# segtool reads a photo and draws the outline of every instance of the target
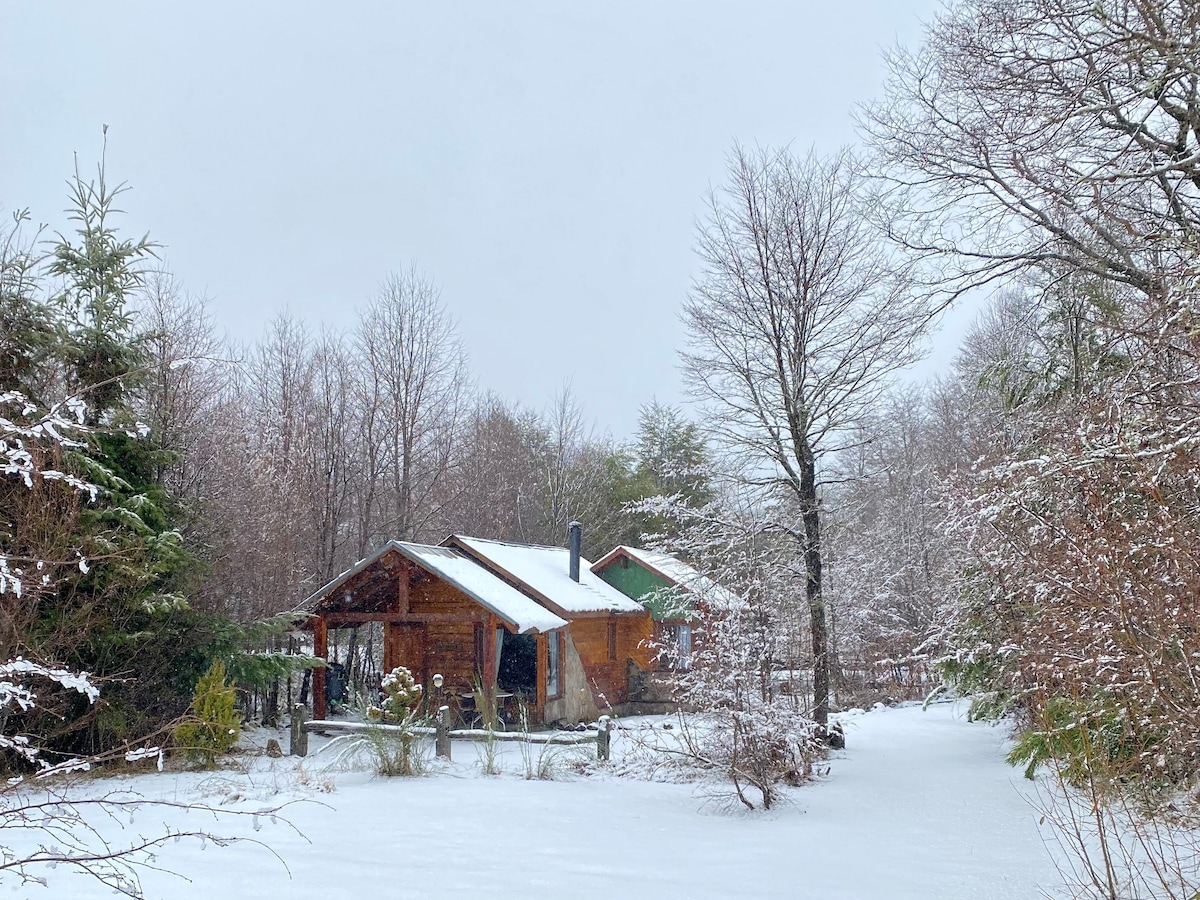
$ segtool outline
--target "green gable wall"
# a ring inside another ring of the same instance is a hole
[[[665,604],[655,596],[656,592],[662,589],[671,587],[671,583],[657,574],[647,569],[635,560],[622,557],[614,561],[602,570],[596,573],[600,578],[616,588],[629,597],[643,603],[651,612],[655,620],[662,620]]]

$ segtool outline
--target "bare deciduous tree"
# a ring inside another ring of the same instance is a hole
[[[971,0],[953,6],[936,19],[921,50],[892,52],[888,100],[866,108],[863,120],[888,171],[892,234],[931,263],[934,282],[950,299],[977,285],[1003,281],[1033,264],[1061,272],[1069,268],[1152,296],[1166,290],[1165,276],[1177,267],[1189,268],[1200,216],[1200,8],[1186,0]]]
[[[711,197],[709,215],[698,236],[704,271],[683,311],[690,342],[683,358],[692,393],[707,406],[714,438],[746,461],[743,480],[781,495],[779,510],[798,509],[798,524],[781,515],[777,526],[793,536],[804,563],[814,662],[814,718],[824,726],[829,710],[829,668],[826,607],[823,595],[820,498],[822,457],[843,448],[848,431],[883,390],[886,376],[914,357],[914,343],[929,319],[911,296],[905,270],[893,261],[865,219],[859,202],[863,176],[846,152],[828,161],[811,155],[799,160],[787,152],[747,151],[738,148],[731,159],[729,184]]]
[[[313,569],[319,581],[327,581],[354,561],[350,551],[358,549],[349,530],[355,487],[362,469],[360,433],[356,425],[360,413],[353,404],[358,372],[350,350],[341,336],[328,331],[321,334],[312,349],[310,392],[306,428],[308,450],[305,461],[307,468],[305,479],[310,500],[309,515],[313,528]]]
[[[885,696],[919,699],[934,686],[932,667],[927,665],[937,625],[956,587],[959,561],[943,531],[943,515],[939,502],[944,467],[959,463],[959,456],[941,457],[926,391],[911,386],[894,389],[860,427],[858,446],[843,455],[836,465],[840,482],[829,491],[826,536],[832,550],[828,562],[830,608],[834,615],[832,631],[839,676],[838,700],[867,706]]]
[[[502,540],[521,540],[523,533],[523,521],[531,517],[530,509],[538,492],[536,448],[529,437],[538,431],[536,415],[506,402],[495,394],[488,394],[479,400],[462,429],[451,478],[451,499],[447,511],[446,526],[449,531],[467,533]]]
[[[155,447],[166,452],[159,458],[159,478],[177,498],[186,501],[206,499],[209,487],[205,480],[215,474],[211,436],[214,409],[225,380],[225,351],[204,300],[185,294],[168,272],[148,272],[140,296],[136,324],[146,361],[146,370],[133,404],[139,420],[148,426]]]
[[[231,368],[231,377],[218,402],[212,438],[218,445],[211,500],[215,505],[213,573],[205,588],[222,596],[230,613],[242,620],[253,620],[287,607],[306,584],[313,582],[308,445],[309,408],[313,382],[312,342],[304,325],[286,316],[278,316],[243,365]]]
[[[586,524],[583,538],[585,555],[606,552],[619,532],[619,502],[615,494],[615,483],[625,472],[616,447],[607,436],[596,434],[586,423],[583,410],[568,384],[564,385],[530,437],[535,450],[537,491],[525,524],[523,540],[553,545],[561,544],[572,519]]]
[[[362,527],[362,537],[368,547],[381,539],[411,539],[424,536],[438,505],[434,501],[450,466],[453,441],[464,414],[467,375],[465,351],[434,285],[412,268],[405,273],[389,277],[362,316],[358,336],[359,348],[365,359],[362,389],[364,442],[369,451],[366,477],[369,493],[377,503]]]

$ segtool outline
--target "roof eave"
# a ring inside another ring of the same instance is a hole
[[[617,560],[623,557],[630,558],[627,548],[623,545],[618,545],[591,566],[590,570],[593,574],[597,574],[604,569]]]
[[[304,608],[318,601],[379,560],[390,550],[403,551],[398,541],[390,540],[379,549],[340,574],[297,605],[291,612],[312,612]]]

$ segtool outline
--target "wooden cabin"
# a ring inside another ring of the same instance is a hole
[[[652,618],[644,607],[592,574],[590,562],[580,556],[578,532],[574,530],[570,548],[518,544],[456,535],[443,542],[443,546],[459,551],[569,624],[559,637],[563,676],[560,694],[546,698],[545,721],[583,721],[626,703],[629,698],[631,679],[651,666]]]
[[[691,566],[663,552],[618,545],[590,568],[594,574],[646,608],[653,618],[653,635],[656,645],[676,647],[677,653],[671,664],[687,668],[696,639],[695,628],[705,617],[741,608],[745,605],[737,595],[717,584]]]
[[[511,696],[524,699],[533,723],[592,721],[603,711],[621,707],[631,699],[631,683],[652,667],[653,620],[646,608],[594,574],[590,563],[580,555],[580,528],[573,522],[568,548],[527,545],[454,535],[438,546],[392,541],[307,598],[297,611],[309,613],[316,657],[327,658],[329,629],[378,622],[384,630],[383,672],[403,664],[427,689],[435,672],[444,676],[444,696],[468,700],[476,683],[504,698]],[[324,678],[314,678],[314,717],[323,718],[327,711]]]
[[[561,649],[568,622],[454,549],[391,541],[313,594],[296,609],[307,614],[314,634],[314,656],[327,658],[329,629],[378,622],[384,633],[383,672],[402,665],[410,669],[428,692],[435,672],[444,676],[444,697],[469,699],[476,684],[502,695],[522,695],[535,722],[547,721],[546,706],[562,692]],[[313,709],[315,719],[327,716],[324,677],[313,679]],[[512,649],[504,654],[505,637]]]

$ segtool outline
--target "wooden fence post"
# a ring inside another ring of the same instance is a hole
[[[438,710],[436,721],[435,740],[435,756],[451,760],[450,720],[451,719],[449,706],[443,705]]]
[[[308,733],[304,727],[307,718],[305,704],[296,704],[292,707],[290,742],[290,755],[303,757],[307,755],[308,747]]]
[[[608,761],[610,758],[611,746],[611,734],[614,724],[608,715],[600,717],[598,724],[597,741],[597,759],[601,761]]]

